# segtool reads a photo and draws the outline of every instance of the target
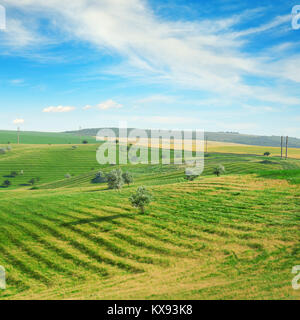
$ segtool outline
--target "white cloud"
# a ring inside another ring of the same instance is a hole
[[[137,100],[136,103],[156,103],[154,102],[163,103],[172,103],[176,101],[176,97],[171,96],[159,95],[152,95],[147,97],[146,97],[142,99]]]
[[[112,100],[108,100],[106,101],[105,101],[97,105],[97,108],[101,110],[116,109],[122,108],[124,106]]]
[[[45,109],[44,107],[43,112],[48,113],[59,113],[70,112],[76,109],[75,107],[71,106],[51,106],[46,108]]]
[[[43,37],[34,30],[30,26],[26,26],[22,20],[10,18],[7,18],[6,25],[6,29],[0,33],[1,46],[12,47],[10,48],[16,49],[41,43]]]
[[[242,36],[246,36],[252,34],[265,32],[273,29],[283,24],[290,23],[291,21],[291,16],[289,15],[284,15],[282,16],[277,16],[276,18],[269,22],[265,24],[258,27],[247,29],[234,34],[236,35],[235,36],[241,37]]]
[[[100,0],[96,1],[82,0],[49,0],[45,1],[35,0],[3,0],[4,4],[23,10],[24,14],[29,14],[38,18],[46,17],[69,39],[81,40],[90,43],[103,52],[115,53],[123,58],[123,63],[106,71],[127,77],[134,77],[144,81],[174,83],[179,86],[201,90],[215,94],[219,94],[229,99],[252,98],[265,102],[270,101],[279,103],[294,104],[299,103],[299,99],[290,97],[285,88],[273,85],[266,88],[250,85],[244,80],[246,76],[255,77],[268,77],[281,80],[283,76],[293,81],[300,79],[295,71],[289,73],[276,71],[281,66],[272,65],[273,57],[269,54],[248,53],[243,49],[248,36],[274,29],[288,22],[290,18],[286,16],[276,17],[265,25],[236,32],[233,27],[249,18],[254,20],[257,9],[252,12],[246,11],[240,15],[236,15],[225,19],[209,19],[197,21],[168,21],[156,16],[144,0]],[[16,22],[15,27],[18,38],[17,43],[24,45],[32,43],[35,39],[34,34]],[[101,109],[111,108],[111,104],[104,103]]]
[[[11,84],[16,85],[20,85],[24,83],[24,79],[14,79],[10,81]]]
[[[13,119],[13,124],[23,124],[25,122],[24,119],[15,119],[14,121]]]
[[[83,107],[83,110],[88,110],[93,108],[93,106],[89,105],[87,105]]]

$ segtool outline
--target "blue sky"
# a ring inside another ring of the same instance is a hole
[[[6,8],[6,29],[0,31],[0,129],[14,129],[19,125],[25,130],[60,131],[93,127],[118,126],[119,121],[127,121],[129,127],[183,129],[204,129],[210,131],[233,131],[256,134],[300,136],[300,31],[292,28],[292,8],[298,1],[282,1],[180,0],[165,1],[151,0],[46,0],[0,0],[0,4]]]

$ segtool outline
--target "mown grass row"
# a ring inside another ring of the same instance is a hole
[[[127,200],[130,191],[125,189],[120,193],[112,191],[83,193],[78,190],[71,193],[57,195],[41,194],[32,198],[27,194],[15,201],[8,199],[0,204],[1,240],[1,251],[0,264],[5,265],[12,277],[8,279],[9,289],[4,293],[8,296],[24,290],[34,290],[85,281],[88,285],[90,277],[97,281],[120,274],[136,274],[140,272],[147,272],[148,268],[164,268],[181,259],[202,259],[207,260],[210,255],[214,256],[218,264],[232,268],[240,265],[242,274],[246,274],[264,266],[267,260],[272,266],[272,259],[277,259],[276,248],[295,248],[295,233],[297,229],[297,211],[299,190],[283,184],[280,189],[269,187],[265,190],[265,180],[252,181],[249,177],[242,178],[229,176],[221,178],[208,178],[198,181],[152,187],[156,199],[145,215],[140,215],[131,209]],[[300,257],[296,255],[289,260],[294,263]]]

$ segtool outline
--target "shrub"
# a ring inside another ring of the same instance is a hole
[[[131,173],[129,172],[124,172],[122,175],[122,177],[124,181],[124,183],[128,185],[129,186],[132,182],[133,184],[133,178]]]
[[[191,181],[195,180],[199,175],[200,174],[198,174],[194,171],[191,169],[186,169],[185,172],[185,176],[186,174],[185,178],[186,180]]]
[[[87,140],[83,140],[82,143],[84,144],[88,144],[88,141]]]
[[[67,173],[66,175],[65,173],[65,178],[68,179],[72,178],[71,177],[71,174]]]
[[[122,175],[122,170],[120,169],[116,169],[114,170],[113,170],[109,173],[106,176],[107,181],[109,190],[110,189],[116,189],[120,190],[122,187],[124,183]]]
[[[129,199],[129,200],[134,208],[139,208],[141,213],[144,213],[145,211],[145,206],[146,206],[151,203],[152,197],[152,196],[150,192],[143,186],[142,186],[137,189],[136,193],[131,195]]]
[[[213,172],[216,176],[220,176],[221,174],[225,173],[225,169],[223,165],[217,165],[219,166],[215,167]]]
[[[11,177],[15,177],[19,174],[15,171],[12,171],[10,175]]]
[[[77,146],[72,146],[73,151],[74,150],[78,148]]]
[[[0,154],[6,154],[6,150],[4,148],[0,148]]]
[[[270,156],[271,153],[270,152],[266,152],[265,151],[264,156]]]
[[[31,179],[27,182],[32,185],[34,185],[36,183],[36,179],[34,178]]]
[[[107,180],[103,172],[101,171],[99,171],[92,180],[92,183],[103,183],[107,181]]]
[[[12,181],[6,180],[3,182],[3,186],[7,187],[11,186],[12,183],[10,182]]]

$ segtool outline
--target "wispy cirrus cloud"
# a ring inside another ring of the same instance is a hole
[[[267,23],[244,28],[235,28],[249,19],[254,20],[256,14],[261,15],[263,9],[249,11],[245,11],[240,14],[225,18],[218,18],[210,17],[196,21],[170,20],[156,16],[147,1],[137,0],[100,0],[96,1],[80,0],[76,1],[70,0],[61,1],[57,0],[42,1],[38,0],[3,0],[6,5],[20,9],[25,15],[29,13],[37,19],[45,18],[63,34],[69,39],[91,44],[95,48],[113,55],[118,55],[122,60],[120,64],[106,68],[107,73],[128,78],[134,78],[144,82],[167,83],[183,88],[200,90],[213,95],[218,94],[221,99],[228,99],[238,102],[242,99],[255,99],[261,103],[271,103],[295,105],[300,103],[299,97],[294,93],[288,93],[289,88],[288,84],[283,85],[283,81],[299,81],[298,72],[286,72],[296,62],[300,63],[300,59],[297,55],[292,62],[290,58],[283,59],[279,56],[275,64],[272,54],[266,50],[259,52],[248,52],[244,46],[256,35],[272,30],[281,26],[290,26],[289,15],[271,17]],[[34,40],[34,29],[27,33],[28,29],[21,28],[19,24],[15,22],[16,34],[25,35],[20,37],[19,43],[23,45],[30,44]],[[270,79],[274,82],[270,86],[266,80],[263,85],[257,85],[255,81],[248,81],[247,78]],[[118,107],[111,102],[105,102],[97,107],[104,110]]]
[[[44,114],[45,113],[63,113],[70,112],[76,109],[76,107],[70,106],[50,106],[43,109]]]

